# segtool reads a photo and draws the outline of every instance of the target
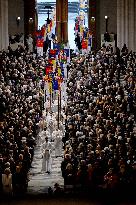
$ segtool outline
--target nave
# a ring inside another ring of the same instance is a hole
[[[55,142],[54,138],[55,138],[54,132],[56,133],[57,128],[53,128],[52,139],[51,141],[50,136],[48,136],[49,140],[49,142],[50,140],[52,145],[51,164],[51,171],[50,173],[46,173],[42,171],[42,163],[43,159],[42,157],[41,146],[42,144],[45,140],[45,133],[43,134],[41,134],[45,131],[43,131],[45,124],[50,124],[49,123],[50,119],[55,120],[54,117],[55,116],[57,116],[57,112],[58,104],[57,100],[54,100],[54,103],[53,103],[51,108],[53,112],[53,116],[52,117],[49,110],[46,114],[46,110],[43,111],[43,124],[40,132],[39,133],[37,141],[37,144],[35,148],[34,154],[34,158],[32,163],[32,167],[30,170],[29,174],[29,178],[28,189],[27,188],[28,194],[37,194],[48,193],[48,189],[49,187],[54,188],[55,183],[58,183],[62,188],[64,185],[64,180],[62,176],[61,168],[61,164],[63,159],[64,153],[63,146],[60,147],[62,147],[60,156],[56,156],[55,146]],[[62,123],[65,121],[61,121],[60,124],[60,129],[62,130],[66,129],[63,127],[66,126]],[[53,126],[55,121],[51,121],[52,124]],[[64,103],[62,99],[62,103],[64,106]],[[54,126],[58,127],[58,124]],[[50,127],[49,130],[51,129]],[[48,129],[48,125],[47,126]]]

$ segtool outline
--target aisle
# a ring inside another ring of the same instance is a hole
[[[55,183],[57,183],[61,186],[63,187],[64,183],[64,182],[61,171],[61,163],[63,159],[64,151],[63,149],[62,152],[62,157],[55,157],[55,150],[53,150],[52,155],[52,170],[50,174],[46,173],[44,173],[41,171],[42,165],[42,159],[41,148],[37,141],[37,144],[35,148],[34,157],[32,164],[32,168],[30,169],[29,178],[28,188],[27,190],[28,194],[38,194],[47,193],[48,191],[48,187],[52,187],[53,188]],[[55,101],[54,112],[58,111],[57,110],[56,107],[57,107],[56,103]],[[53,141],[52,144],[53,146]]]
[[[42,159],[41,154],[40,147],[37,146],[35,150],[34,161],[33,159],[32,167],[30,170],[30,176],[29,178],[30,180],[28,184],[28,193],[36,194],[41,193],[47,193],[48,189],[49,186],[53,187],[56,182],[63,186],[64,182],[62,177],[61,174],[61,163],[63,159],[64,158],[60,157],[56,158],[55,155],[54,150],[53,152],[52,167],[52,171],[50,174],[44,173],[41,172],[42,163]],[[63,155],[64,153],[62,149],[62,157]]]

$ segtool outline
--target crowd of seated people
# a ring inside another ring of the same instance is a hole
[[[29,53],[23,48],[19,46],[17,50],[13,52],[9,47],[8,52],[1,52],[0,55],[0,110],[1,113],[0,118],[0,190],[9,193],[13,193],[22,192],[26,191],[27,187],[28,179],[28,172],[30,168],[34,153],[34,148],[36,141],[37,132],[39,128],[38,124],[42,116],[42,98],[43,80],[42,82],[43,75],[42,71],[45,64],[45,60],[34,56],[33,54]]]
[[[128,190],[129,188],[136,189],[136,126],[135,122],[136,118],[135,112],[136,104],[136,53],[130,52],[124,47],[119,53],[119,49],[113,53],[111,47],[107,47],[103,46],[97,53],[92,53],[75,60],[71,63],[69,72],[67,93],[68,97],[66,112],[66,132],[63,141],[65,145],[65,156],[61,166],[65,187],[74,187],[85,191],[102,189],[103,190]]]

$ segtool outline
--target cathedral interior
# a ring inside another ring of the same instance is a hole
[[[0,0],[0,118],[0,200],[2,205],[7,204],[16,205],[31,204],[35,205],[40,204],[71,204],[110,205],[114,204],[127,205],[135,204],[136,194],[136,0],[28,0]],[[38,19],[45,23],[41,26]]]

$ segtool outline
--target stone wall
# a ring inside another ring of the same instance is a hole
[[[136,51],[136,0],[117,0],[117,44],[119,48],[122,48],[123,45],[126,44],[129,50]]]
[[[4,50],[2,49],[6,50],[7,49],[9,44],[8,31],[8,0],[0,0],[0,50]]]
[[[117,0],[111,0],[113,1],[107,0],[96,0],[96,26],[97,40],[97,44],[99,48],[100,46],[101,38],[101,34],[104,34],[106,31],[106,25],[105,16],[108,16],[108,32],[110,33],[117,34]]]
[[[18,33],[18,34],[23,33],[24,33],[24,1],[22,0],[8,0],[9,7],[7,8],[9,8],[8,11],[8,21],[9,19],[8,25],[9,31],[9,35],[14,35]],[[19,16],[21,18],[19,24],[17,24],[16,18]]]

